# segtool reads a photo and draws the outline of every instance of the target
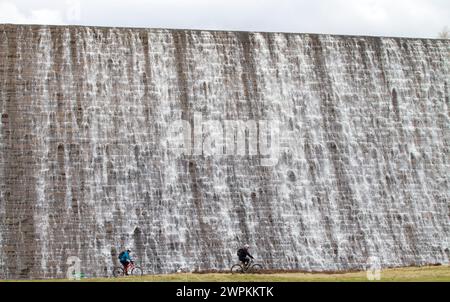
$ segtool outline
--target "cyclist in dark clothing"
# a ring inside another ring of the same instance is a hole
[[[240,261],[246,266],[247,266],[250,260],[250,258],[253,259],[255,258],[250,254],[248,250],[249,250],[249,245],[247,244],[243,246],[245,247],[240,248],[237,252],[238,258],[239,256],[239,261]]]

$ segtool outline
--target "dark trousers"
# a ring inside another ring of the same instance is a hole
[[[126,273],[127,273],[128,266],[130,262],[126,261],[120,261],[120,262],[123,266]]]
[[[241,261],[246,266],[249,264],[247,263],[251,260],[247,257],[239,257],[239,261]]]

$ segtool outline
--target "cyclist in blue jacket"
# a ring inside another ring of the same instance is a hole
[[[127,250],[120,253],[118,258],[119,258],[120,263],[123,265],[124,269],[126,275],[128,275],[128,273],[127,269],[130,263],[134,263],[133,262],[130,255],[131,251],[132,250],[128,249]]]

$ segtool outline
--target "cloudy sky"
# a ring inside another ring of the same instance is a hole
[[[0,23],[43,24],[69,24],[111,26],[208,29],[228,30],[297,32],[391,36],[426,37],[434,38],[446,26],[450,26],[450,0],[318,0],[314,1],[300,0],[57,0],[0,0]]]

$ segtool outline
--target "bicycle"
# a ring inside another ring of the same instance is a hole
[[[231,272],[232,274],[241,273],[249,273],[254,274],[260,272],[263,268],[261,264],[254,263],[254,260],[252,259],[249,260],[247,265],[237,264],[233,265],[231,268]]]
[[[143,271],[141,267],[135,265],[134,262],[130,262],[130,263],[127,267],[127,269],[128,275],[133,276],[141,276],[143,275]],[[127,275],[126,272],[123,267],[117,267],[113,268],[113,275],[114,277],[125,276]]]

